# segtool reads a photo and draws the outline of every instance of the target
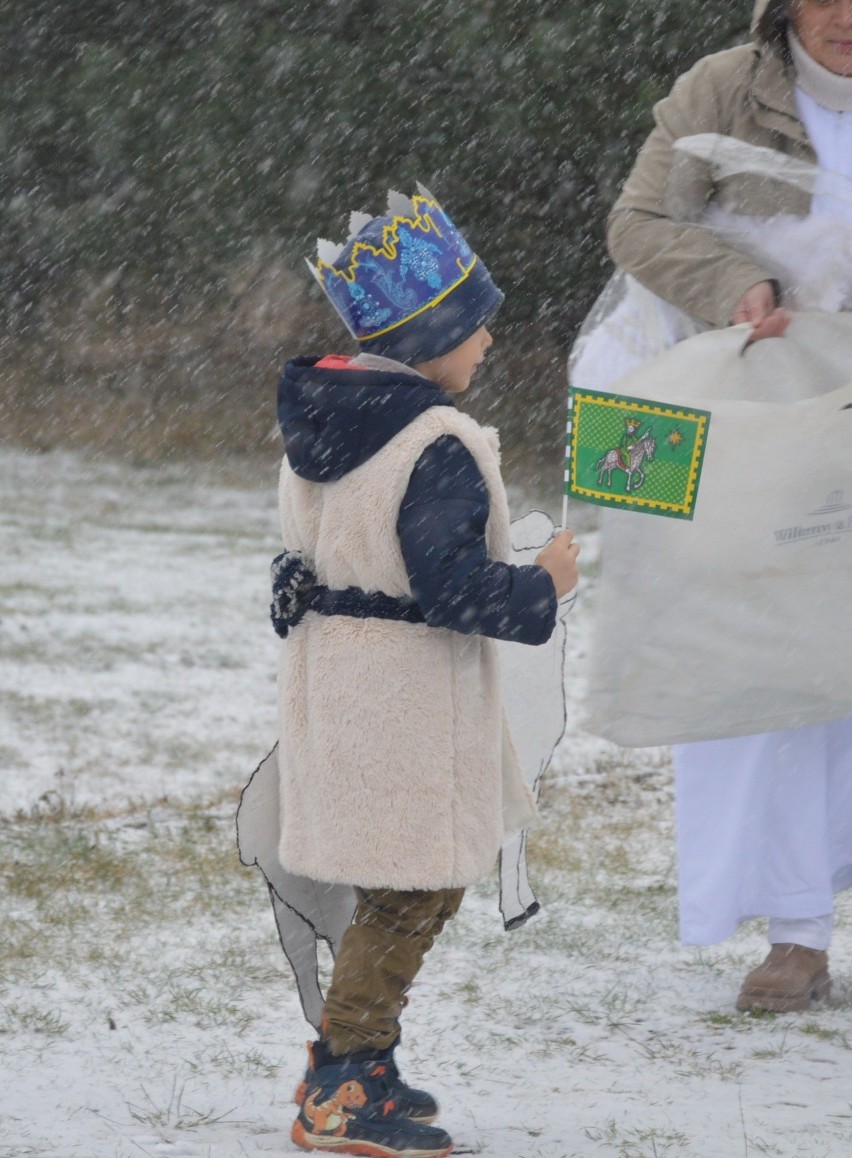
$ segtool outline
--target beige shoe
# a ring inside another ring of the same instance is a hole
[[[766,959],[746,976],[736,1003],[737,1010],[746,1011],[758,1008],[776,1012],[802,1011],[810,1008],[812,1000],[823,1000],[829,996],[831,985],[828,969],[828,957],[825,951],[815,950],[791,943],[774,944]]]

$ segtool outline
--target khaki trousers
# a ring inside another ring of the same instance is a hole
[[[399,1037],[399,1017],[405,1002],[405,995],[421,966],[424,958],[447,921],[457,913],[464,894],[464,889],[446,889],[434,891],[398,891],[386,889],[365,889],[358,887],[356,891],[358,902],[353,921],[341,940],[325,1005],[323,1019],[323,1036],[335,1056],[367,1049],[388,1049]]]

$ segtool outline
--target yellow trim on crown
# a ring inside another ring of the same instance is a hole
[[[384,256],[393,261],[397,257],[398,229],[401,224],[406,224],[425,233],[433,232],[442,237],[441,233],[430,214],[422,214],[417,206],[421,204],[444,212],[437,201],[418,195],[410,198],[416,214],[414,218],[398,215],[393,218],[389,225],[385,226],[382,233],[382,246],[378,248],[366,242],[354,242],[350,263],[346,270],[340,270],[325,261],[317,262],[316,269],[321,274],[324,269],[333,275],[343,277],[350,282],[354,281],[355,273],[358,263],[358,257],[361,252],[368,251],[377,257]]]
[[[370,341],[377,337],[390,332],[430,309],[435,307],[468,278],[478,259],[475,254],[473,260],[467,270],[458,261],[459,267],[463,271],[462,276],[443,291],[435,298],[417,310],[389,326],[357,339],[359,342]]]
[[[426,234],[433,232],[439,237],[444,238],[430,213],[421,213],[420,205],[444,212],[438,201],[415,194],[411,199],[415,212],[415,216],[396,215],[382,231],[382,246],[378,248],[366,242],[356,242],[353,247],[350,263],[344,271],[324,261],[318,261],[315,267],[321,282],[326,271],[336,277],[341,277],[350,282],[354,281],[360,254],[365,251],[379,257],[395,260],[398,252],[399,226],[405,224]],[[470,274],[478,259],[475,253],[470,264],[466,269],[457,257],[457,263],[462,275],[435,298],[404,318],[387,327],[357,339],[363,343],[390,332],[437,305],[459,286]]]

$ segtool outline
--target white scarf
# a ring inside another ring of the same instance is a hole
[[[837,74],[827,69],[813,59],[804,48],[793,30],[788,28],[788,41],[795,68],[797,87],[823,107],[838,112],[852,111],[852,78]]]

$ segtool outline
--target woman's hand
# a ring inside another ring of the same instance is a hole
[[[776,285],[768,280],[754,284],[745,292],[736,306],[730,324],[751,323],[753,328],[748,342],[752,342],[765,338],[782,336],[792,320],[791,314],[786,310],[778,306]]]
[[[581,547],[573,539],[573,531],[567,529],[557,534],[537,556],[533,562],[542,567],[551,575],[556,591],[557,599],[560,599],[576,587],[578,580],[578,570],[576,561]]]

